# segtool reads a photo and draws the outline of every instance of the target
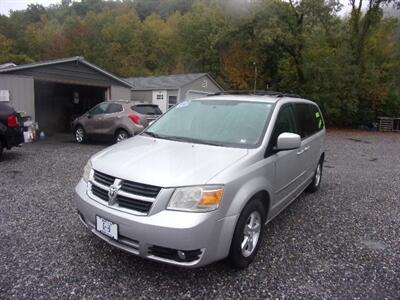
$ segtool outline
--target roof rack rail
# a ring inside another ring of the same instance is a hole
[[[296,94],[288,93],[284,93],[275,91],[255,90],[226,90],[228,91],[224,91],[208,94],[207,96],[229,95],[253,95],[268,96],[285,97],[289,97],[300,98],[300,96]]]

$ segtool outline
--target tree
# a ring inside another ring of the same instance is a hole
[[[218,6],[206,6],[202,4],[198,4],[193,7],[192,11],[182,17],[177,28],[178,42],[180,46],[180,52],[182,56],[185,71],[198,72],[208,72],[214,76],[217,75],[220,67],[219,54],[224,45],[220,43],[224,35],[224,31],[229,27],[223,13]]]
[[[13,41],[9,39],[2,34],[0,34],[0,64],[11,62],[18,64],[23,63],[27,63],[32,62],[32,59],[25,55],[20,55],[13,52],[14,45]]]
[[[337,0],[259,0],[253,1],[231,0],[122,0],[118,1],[90,0],[74,1],[66,0],[46,8],[39,5],[32,5],[25,11],[12,12],[9,16],[0,16],[0,62],[24,62],[80,55],[92,62],[122,77],[171,74],[190,72],[208,72],[218,80],[221,85],[228,89],[250,89],[254,88],[255,70],[257,66],[257,88],[294,92],[319,103],[329,125],[350,126],[372,123],[379,115],[400,115],[400,21],[389,17],[398,15],[388,8],[398,4],[400,0],[352,0],[352,11],[349,17],[339,17],[341,6]]]

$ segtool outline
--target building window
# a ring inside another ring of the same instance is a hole
[[[10,100],[10,91],[8,90],[0,90],[0,102],[9,102]]]
[[[156,97],[157,100],[164,100],[164,95],[162,94],[157,94]]]
[[[177,96],[169,96],[169,102],[168,107],[170,108],[176,104],[177,102]]]

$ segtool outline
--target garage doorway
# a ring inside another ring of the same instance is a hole
[[[67,133],[71,132],[71,123],[74,118],[81,115],[97,104],[105,100],[107,89],[107,87],[99,87],[49,82],[35,80],[34,84],[35,96],[35,118],[39,125],[40,131],[44,131],[48,135],[56,133]]]

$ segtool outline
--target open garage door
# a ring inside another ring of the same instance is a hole
[[[49,134],[67,132],[71,132],[71,121],[76,117],[84,113],[97,104],[105,100],[107,89],[107,87],[102,87],[68,84],[40,81],[35,80],[34,84],[35,86],[35,107],[36,121],[39,123],[40,131],[44,131],[47,135]]]

